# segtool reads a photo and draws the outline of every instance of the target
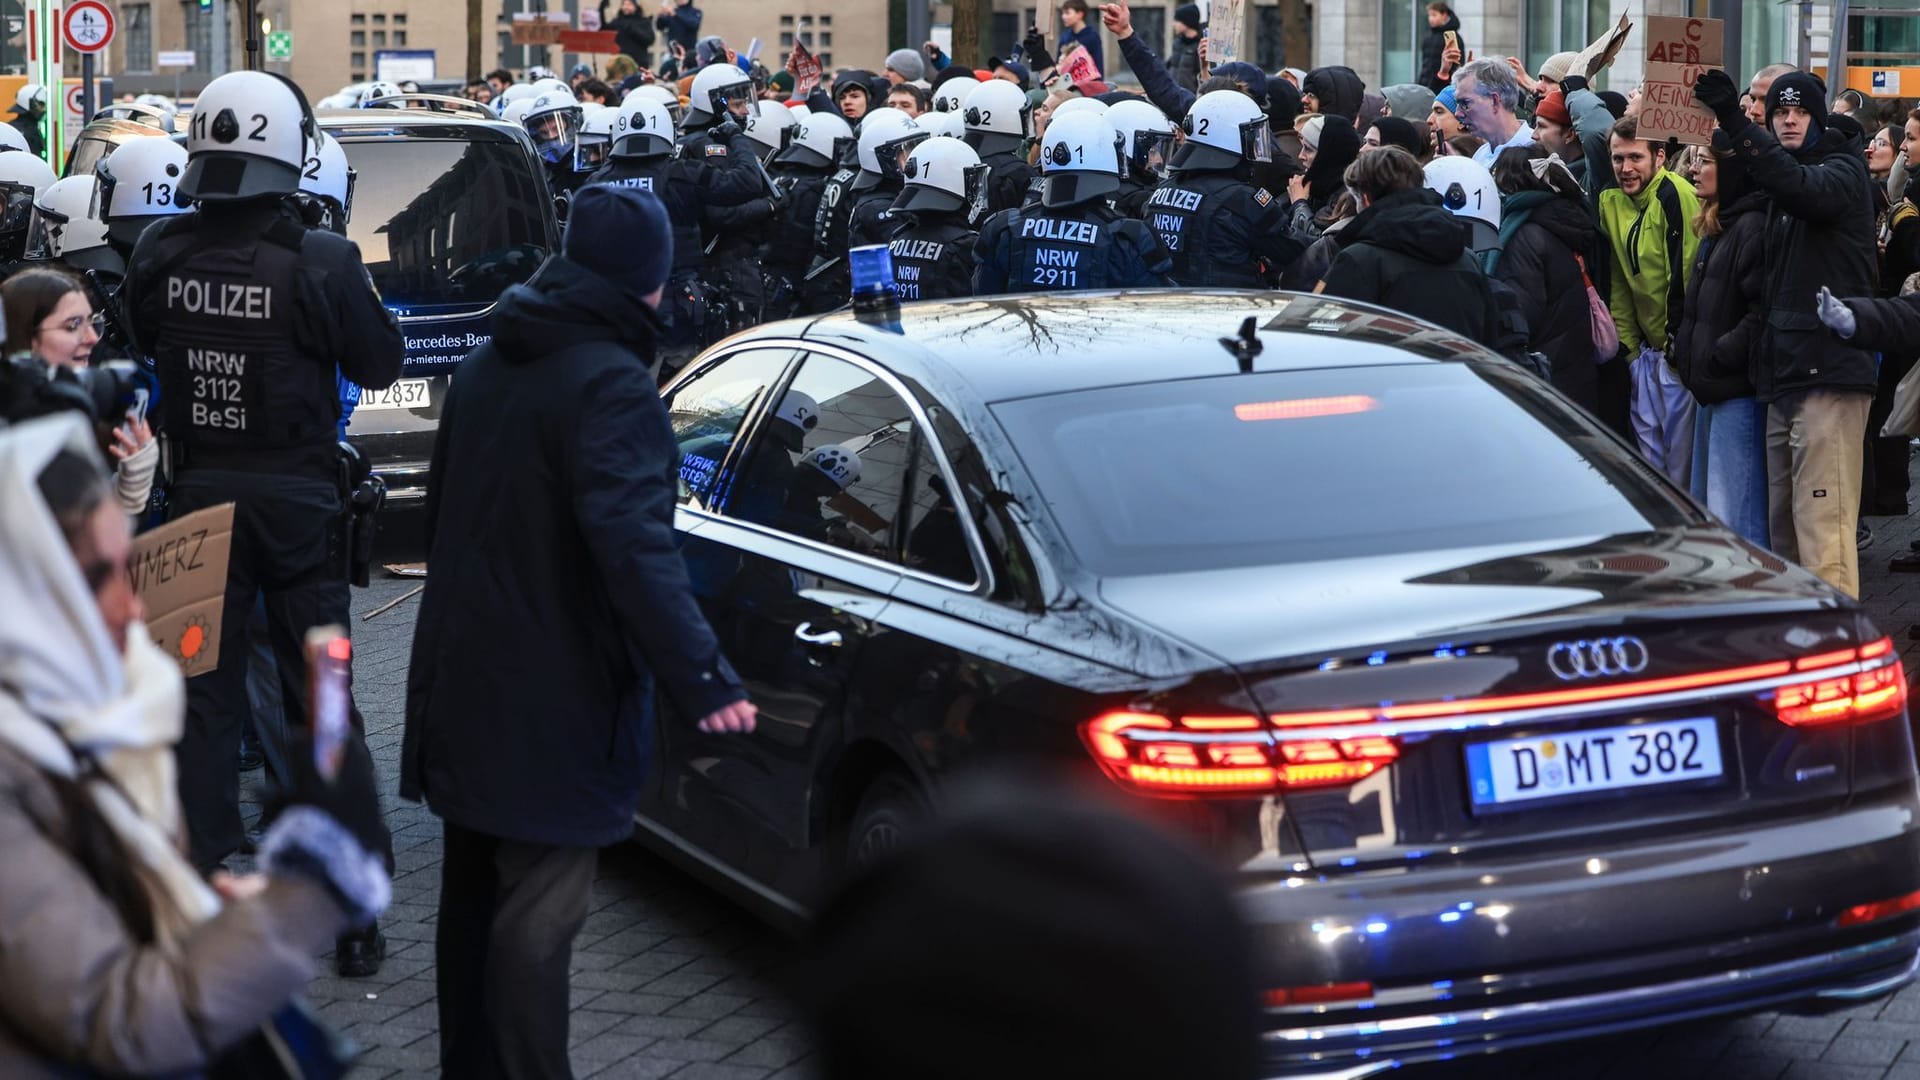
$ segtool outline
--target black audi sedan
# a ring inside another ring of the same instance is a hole
[[[1730,1012],[1871,998],[1914,979],[1920,940],[1920,806],[1904,674],[1892,643],[1842,594],[1718,525],[1599,424],[1519,368],[1450,333],[1385,310],[1316,296],[1222,291],[1026,296],[909,305],[885,321],[840,314],[765,326],[715,345],[663,391],[683,457],[677,524],[696,591],[761,712],[754,736],[709,736],[671,715],[657,725],[641,836],[762,911],[800,914],[841,871],[887,850],[959,770],[995,762],[1043,762],[1087,776],[1209,848],[1234,874],[1261,948],[1273,1074],[1359,1076],[1405,1064]]]

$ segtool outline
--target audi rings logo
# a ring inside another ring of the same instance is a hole
[[[1563,681],[1609,676],[1637,674],[1644,671],[1649,664],[1650,654],[1644,643],[1636,637],[1623,636],[1555,643],[1548,651],[1547,662],[1553,673]]]

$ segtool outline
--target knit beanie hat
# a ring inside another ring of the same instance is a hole
[[[1785,106],[1796,106],[1808,110],[1816,127],[1824,127],[1827,123],[1826,85],[1815,74],[1795,71],[1779,76],[1769,89],[1766,99],[1766,113],[1771,127],[1771,118],[1776,111]],[[1810,133],[1809,144],[1818,140],[1818,131]]]
[[[1422,152],[1424,141],[1412,122],[1404,118],[1389,116],[1374,120],[1369,127],[1379,132],[1379,140],[1382,146],[1398,146],[1417,158]]]
[[[769,81],[770,87],[784,95],[791,94],[795,87],[795,79],[792,73],[784,69],[773,74]]]
[[[917,51],[903,48],[892,52],[886,57],[885,68],[899,74],[907,81],[918,81],[923,78],[925,70],[924,62]]]
[[[1198,4],[1186,3],[1177,6],[1173,17],[1175,21],[1180,23],[1191,29],[1200,29],[1203,25]]]
[[[1559,90],[1553,90],[1542,96],[1536,106],[1534,115],[1562,127],[1572,127],[1572,121],[1563,92]]]
[[[573,197],[562,252],[567,259],[599,275],[633,297],[645,296],[664,286],[673,261],[673,239],[668,215],[658,197],[643,189],[588,184]]]
[[[1560,52],[1550,56],[1541,64],[1538,77],[1558,83],[1565,79],[1578,55],[1574,52]]]
[[[1381,91],[1387,102],[1390,115],[1410,120],[1424,120],[1430,114],[1436,93],[1426,87],[1418,84],[1407,83],[1388,86]]]

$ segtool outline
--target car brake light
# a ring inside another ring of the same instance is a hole
[[[1266,1008],[1277,1008],[1292,1005],[1322,1004],[1371,999],[1374,995],[1374,988],[1370,982],[1348,982],[1270,989],[1264,992],[1263,999]]]
[[[1354,414],[1373,410],[1380,403],[1372,397],[1365,395],[1342,395],[1325,397],[1244,403],[1233,406],[1236,419],[1246,422],[1312,418]]]
[[[1277,740],[1258,716],[1184,716],[1178,719],[1149,713],[1111,712],[1081,725],[1082,740],[1109,776],[1127,788],[1159,796],[1267,793],[1281,790],[1346,785],[1365,778],[1399,758],[1399,747],[1391,738],[1372,736],[1347,739]]]
[[[1843,927],[1855,926],[1890,918],[1920,909],[1920,890],[1898,897],[1851,907],[1842,912],[1838,919],[1838,926]]]
[[[1854,674],[1837,676],[1779,687],[1774,698],[1774,710],[1780,721],[1796,727],[1811,727],[1847,723],[1865,723],[1898,716],[1906,707],[1908,693],[1902,662],[1895,660],[1889,664]]]

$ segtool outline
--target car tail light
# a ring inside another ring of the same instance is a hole
[[[1270,989],[1264,992],[1263,999],[1266,1008],[1276,1008],[1294,1005],[1323,1004],[1371,999],[1374,995],[1373,985],[1369,982],[1348,982]]]
[[[1168,717],[1149,713],[1111,712],[1081,726],[1083,741],[1111,778],[1135,790],[1155,795],[1234,794],[1265,793],[1279,790],[1346,785],[1363,779],[1399,757],[1399,748],[1391,738],[1372,736],[1347,739],[1277,740],[1259,717],[1249,715]]]
[[[1866,670],[1830,675],[1782,686],[1773,695],[1774,714],[1783,722],[1799,728],[1879,721],[1900,715],[1906,707],[1908,692],[1902,663],[1896,658]],[[1872,662],[1893,652],[1891,640],[1884,638],[1853,650],[1804,658],[1794,664],[1797,671]]]
[[[1886,919],[1920,909],[1920,890],[1900,897],[1854,906],[1847,909],[1838,917],[1838,926],[1843,927],[1855,926]]]

